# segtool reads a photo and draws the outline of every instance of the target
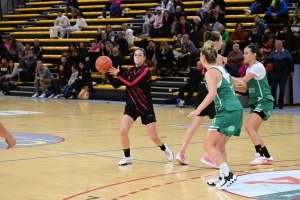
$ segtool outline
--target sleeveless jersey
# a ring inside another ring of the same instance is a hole
[[[270,91],[268,82],[264,66],[259,62],[256,62],[255,64],[250,67],[247,68],[246,74],[250,73],[251,71],[256,69],[250,69],[252,68],[256,68],[262,71],[264,70],[264,73],[260,75],[264,77],[262,78],[257,77],[250,79],[252,80],[248,81],[247,85],[249,93],[249,104],[254,104],[260,101],[265,98],[270,100],[273,101],[274,101],[274,99]]]

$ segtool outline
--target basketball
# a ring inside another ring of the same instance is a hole
[[[100,56],[96,61],[95,66],[98,71],[102,73],[107,73],[112,66],[112,62],[110,58],[106,56]]]
[[[273,64],[272,63],[268,63],[265,68],[266,68],[266,72],[268,73],[273,71]]]

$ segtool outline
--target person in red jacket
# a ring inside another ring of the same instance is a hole
[[[238,43],[240,45],[240,49],[243,50],[245,46],[245,40],[248,34],[245,30],[244,32],[244,26],[240,23],[236,23],[235,27],[235,31],[233,31],[230,37],[230,44],[233,45],[234,43]]]

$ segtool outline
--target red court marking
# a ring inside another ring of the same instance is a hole
[[[134,194],[139,192],[137,191],[133,191],[133,192],[128,193],[130,194]]]
[[[154,185],[156,186],[151,186],[153,187],[156,188],[154,187],[159,187],[163,185]]]
[[[140,190],[142,191],[149,190],[151,188],[144,188],[142,189]]]
[[[169,183],[165,183],[165,185],[173,184],[175,182],[167,182]]]
[[[194,178],[189,178],[192,179],[197,179],[202,177],[192,177]]]
[[[154,178],[158,177],[165,176],[167,174],[160,174],[158,175],[151,176],[139,178],[121,182],[111,184],[96,188],[79,193],[73,195],[65,198],[62,200],[67,200],[72,199],[79,196],[92,192],[103,189],[111,187],[118,185],[124,184],[132,182],[134,182],[147,179]],[[176,172],[168,173],[167,175],[168,175],[180,173],[191,172],[205,170],[209,169],[207,168],[201,168],[199,169],[189,170]],[[294,160],[287,160],[275,161],[278,162],[297,161],[299,161],[300,159],[296,159]],[[242,171],[235,170],[235,172],[240,172],[244,173],[240,175],[244,175],[248,174]],[[231,165],[234,166],[242,166],[246,164],[241,164],[239,165]],[[266,172],[262,172],[260,173],[264,173]],[[276,170],[279,171],[281,170]]]

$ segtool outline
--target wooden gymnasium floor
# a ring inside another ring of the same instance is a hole
[[[113,199],[148,200],[185,199],[239,200],[247,198],[232,193],[246,192],[255,199],[298,199],[300,194],[300,140],[299,127],[300,121],[299,108],[291,109],[286,108],[281,112],[287,112],[291,110],[296,114],[273,114],[269,121],[263,123],[260,132],[276,162],[271,166],[260,166],[252,167],[248,164],[254,156],[254,148],[246,132],[242,131],[241,137],[231,139],[227,147],[229,164],[234,172],[239,175],[237,182],[229,188],[234,190],[220,191],[206,185],[205,180],[212,178],[217,174],[218,170],[210,168],[199,161],[204,152],[202,142],[210,120],[206,119],[193,138],[186,154],[190,162],[190,166],[181,166],[176,161],[168,163],[159,148],[155,146],[147,136],[145,128],[138,119],[130,131],[131,149],[134,164],[127,166],[118,166],[119,159],[123,156],[118,131],[124,105],[120,103],[114,104],[110,102],[74,101],[5,97],[0,99],[0,119],[4,124],[18,139],[18,148],[0,151],[0,200],[41,200],[78,199],[82,200],[95,199],[109,200]],[[192,108],[181,109],[169,106],[157,105],[155,109],[157,117],[159,134],[175,155],[179,151],[182,139],[187,126],[192,120],[186,117]],[[244,123],[248,117],[248,112],[244,113]],[[3,139],[0,144],[4,147]]]

